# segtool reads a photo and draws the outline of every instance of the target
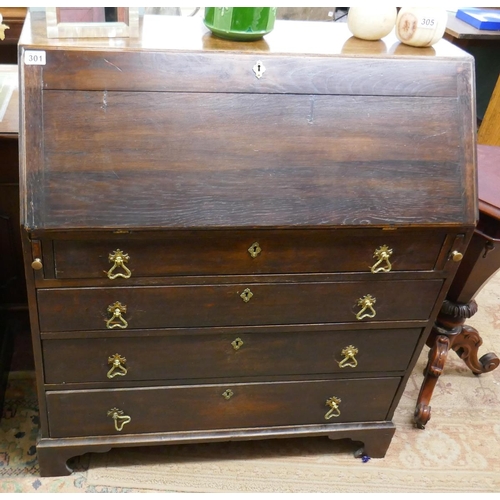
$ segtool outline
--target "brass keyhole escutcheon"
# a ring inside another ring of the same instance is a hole
[[[240,295],[240,296],[243,300],[246,303],[250,301],[250,300],[253,296],[254,295],[249,288],[246,288]]]
[[[361,320],[365,318],[373,318],[376,316],[376,312],[373,306],[376,302],[376,298],[369,294],[357,300],[357,305],[362,308],[356,315],[356,319]]]
[[[118,354],[108,357],[108,364],[112,366],[107,373],[107,377],[111,379],[117,376],[125,376],[129,370],[124,366],[126,362],[126,358],[125,358]]]
[[[265,71],[266,71],[266,69],[262,62],[260,61],[261,60],[257,61],[253,67],[253,70],[257,78],[260,79]]]
[[[234,394],[232,390],[230,389],[228,389],[221,395],[225,398],[223,399],[229,400]]]
[[[248,249],[248,251],[250,254],[252,258],[256,258],[261,252],[262,250],[258,242],[254,242]]]
[[[230,344],[233,346],[234,350],[239,350],[244,344],[244,343],[241,338],[237,338]]]
[[[392,256],[393,250],[386,245],[384,245],[375,250],[373,257],[375,259],[378,261],[370,268],[372,273],[384,272],[388,272],[392,270],[392,265],[390,261],[390,257]]]
[[[128,322],[123,318],[122,314],[126,313],[127,309],[127,305],[123,305],[118,301],[113,304],[108,306],[107,311],[113,315],[106,322],[106,326],[108,329],[119,328],[124,329],[128,327]]]
[[[324,419],[328,420],[334,417],[339,417],[341,413],[339,407],[340,402],[341,404],[341,399],[337,397],[333,396],[327,400],[325,404],[330,407],[330,410],[325,414]]]
[[[132,274],[130,270],[126,265],[130,259],[129,255],[123,252],[119,248],[112,253],[108,255],[108,260],[114,264],[108,271],[104,271],[107,275],[109,279],[115,279],[119,277],[127,279],[131,277]],[[121,272],[113,273],[116,269],[122,270],[126,273],[124,274]]]
[[[339,363],[340,368],[350,367],[355,368],[358,363],[355,357],[358,353],[358,349],[353,345],[349,345],[342,350],[341,355],[345,357]]]
[[[124,425],[128,424],[131,420],[131,416],[125,415],[123,411],[115,407],[116,408],[113,408],[107,412],[107,416],[111,417],[114,421],[115,429],[120,432],[123,429]]]

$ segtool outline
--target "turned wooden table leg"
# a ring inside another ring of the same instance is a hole
[[[414,414],[414,422],[418,428],[424,429],[430,418],[431,408],[429,405],[436,383],[443,370],[448,352],[451,346],[450,336],[445,335],[432,335],[434,341],[430,350],[427,365],[424,371],[424,378],[417,401],[417,403]]]
[[[418,428],[424,429],[431,416],[431,408],[429,404],[437,381],[442,372],[450,348],[456,352],[473,373],[477,375],[491,371],[499,366],[500,360],[494,353],[487,353],[478,359],[478,349],[482,344],[482,340],[477,330],[463,323],[478,311],[477,303],[473,300],[465,304],[458,304],[445,299],[435,325],[427,341],[427,345],[430,347],[428,363],[424,371],[424,378],[418,398],[414,414],[414,422]]]

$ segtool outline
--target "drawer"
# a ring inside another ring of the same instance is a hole
[[[275,332],[271,330],[261,333],[254,333],[250,330],[244,332],[203,334],[180,333],[163,336],[147,336],[120,338],[87,338],[43,341],[43,353],[46,383],[52,384],[112,381],[119,385],[132,381],[150,380],[203,379],[248,376],[259,376],[402,371],[406,369],[421,333],[421,329],[394,329],[339,332],[327,331]]]
[[[37,290],[41,332],[78,330],[137,329],[179,327],[194,327],[325,323],[380,320],[426,320],[431,312],[442,285],[442,280],[374,280],[369,282],[275,283],[204,285],[188,285],[156,287],[64,288]],[[375,303],[368,305],[366,301],[370,300]]]
[[[124,389],[47,392],[47,403],[50,437],[65,437],[131,434],[158,432],[240,428],[373,421],[384,420],[401,379],[396,377],[352,380],[331,380],[288,382],[184,386]],[[327,405],[326,401],[333,397],[338,398],[338,411]],[[112,417],[115,411],[124,412],[116,420]],[[327,419],[328,411],[337,415]]]
[[[310,273],[367,272],[388,269],[395,271],[413,271],[434,270],[447,233],[434,230],[395,230],[367,229],[363,231],[355,230],[268,230],[242,231],[166,231],[159,236],[129,237],[124,236],[94,240],[75,240],[57,239],[53,241],[54,263],[54,276],[58,279],[82,279],[110,277],[113,281],[125,281],[124,276],[137,277],[151,277],[185,275],[256,274],[263,273]],[[125,254],[123,265],[118,261],[120,253]]]

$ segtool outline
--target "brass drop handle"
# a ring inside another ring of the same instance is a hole
[[[254,295],[249,288],[246,288],[240,295],[240,296],[245,303],[249,302],[253,296]]]
[[[350,367],[355,368],[358,363],[355,357],[358,353],[358,349],[353,345],[349,345],[342,350],[341,355],[345,357],[339,363],[340,368]]]
[[[107,412],[107,416],[111,417],[114,421],[115,429],[119,432],[123,430],[124,425],[129,424],[131,420],[131,416],[125,415],[123,411],[115,407],[116,408],[113,408]]]
[[[328,420],[334,417],[339,417],[341,413],[339,407],[340,402],[341,404],[341,399],[337,397],[334,396],[328,399],[327,399],[325,404],[330,407],[330,410],[325,414],[324,419]]]
[[[110,379],[116,376],[125,376],[128,371],[124,365],[127,359],[118,354],[115,355],[108,357],[108,363],[111,367],[106,376]]]
[[[390,261],[390,257],[392,256],[393,250],[386,245],[384,245],[375,250],[373,257],[375,259],[377,259],[376,263],[370,268],[372,273],[384,272],[388,272],[392,270],[392,265]]]
[[[119,277],[127,279],[131,277],[132,274],[129,268],[125,265],[130,259],[129,255],[123,252],[119,248],[112,253],[108,255],[108,260],[114,264],[108,271],[104,271],[107,275],[109,279],[115,279]],[[125,271],[125,274],[119,272],[115,274],[111,274],[118,268],[119,268]]]
[[[122,314],[126,313],[127,309],[127,305],[123,305],[118,301],[113,304],[108,306],[107,311],[113,315],[106,322],[106,326],[108,329],[119,328],[124,329],[128,327],[128,322],[123,318]]]
[[[376,316],[376,312],[373,306],[376,302],[376,298],[369,294],[357,300],[357,305],[362,308],[356,315],[356,319],[361,320],[365,318],[372,318]]]
[[[248,251],[250,254],[252,258],[256,258],[261,252],[262,250],[258,242],[254,242],[248,249]]]

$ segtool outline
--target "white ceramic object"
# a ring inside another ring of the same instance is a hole
[[[446,28],[448,17],[447,11],[442,8],[418,7],[402,7],[398,14],[396,22],[396,36],[402,43],[417,47],[428,47],[433,45],[443,37]]]
[[[378,40],[386,36],[391,32],[395,25],[397,15],[397,11],[396,7],[392,7],[380,5],[374,6],[350,7],[348,15],[348,28],[355,37],[366,40]]]

